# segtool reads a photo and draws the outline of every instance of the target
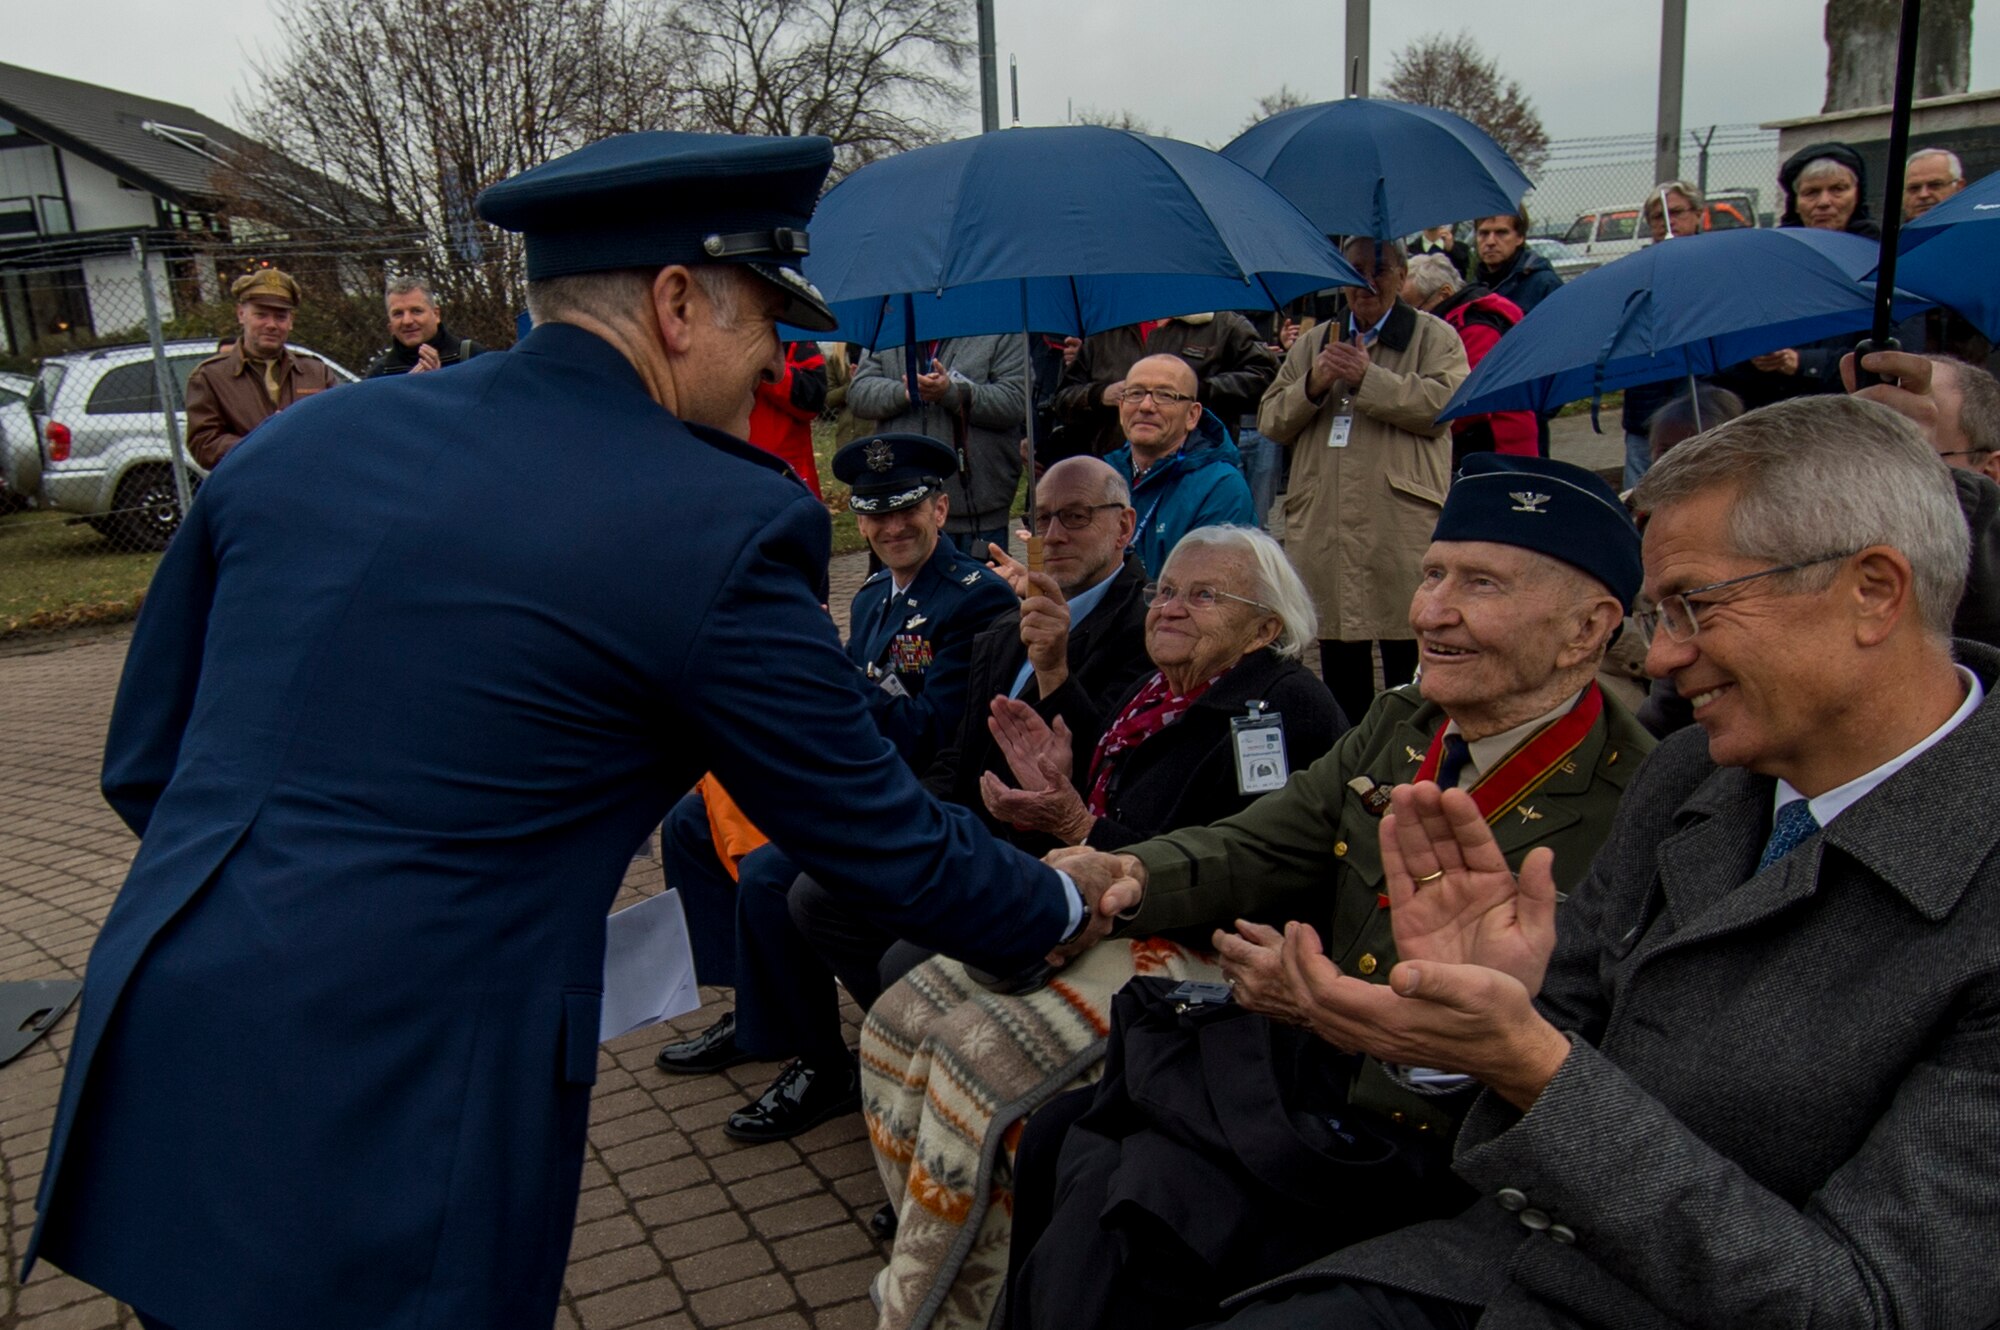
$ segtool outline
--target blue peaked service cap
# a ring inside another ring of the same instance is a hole
[[[786,298],[779,320],[812,331],[832,330],[837,323],[820,294],[793,265],[809,251],[807,225],[833,158],[830,140],[819,136],[782,137],[652,131],[608,137],[484,189],[475,203],[479,215],[493,225],[524,235],[528,279],[535,280],[617,269],[726,263],[743,265],[779,289]]]

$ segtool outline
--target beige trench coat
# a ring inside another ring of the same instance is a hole
[[[1348,641],[1409,639],[1408,608],[1450,479],[1450,430],[1434,419],[1470,371],[1462,342],[1450,325],[1398,302],[1369,352],[1372,363],[1356,394],[1344,383],[1334,383],[1324,402],[1315,403],[1305,394],[1308,369],[1338,323],[1322,324],[1297,338],[1260,406],[1259,432],[1293,450],[1290,484],[1283,505],[1285,547],[1316,603],[1322,639]],[[1353,412],[1348,447],[1329,446],[1335,414]]]

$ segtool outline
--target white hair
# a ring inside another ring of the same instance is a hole
[[[1933,147],[1924,147],[1916,150],[1906,159],[1906,170],[1920,159],[1934,156],[1944,158],[1948,165],[1952,182],[1961,181],[1965,178],[1962,162],[1956,153],[1943,148]]]
[[[527,283],[527,305],[533,324],[562,320],[568,314],[582,314],[602,323],[629,323],[639,316],[640,310],[650,308],[652,284],[660,268],[627,268],[532,280]],[[734,265],[703,264],[688,269],[713,306],[716,327],[727,330],[735,326],[741,312],[741,296],[750,275]]]
[[[393,299],[397,296],[421,291],[428,303],[434,307],[438,304],[437,298],[426,281],[418,277],[405,275],[390,278],[385,285],[385,300]]]
[[[1795,186],[1803,185],[1810,180],[1830,176],[1837,173],[1858,186],[1859,181],[1856,172],[1849,166],[1831,157],[1821,157],[1810,160],[1795,176]]]
[[[1421,306],[1446,289],[1457,290],[1462,280],[1456,266],[1443,254],[1432,253],[1418,256],[1409,260],[1407,267],[1406,287],[1414,290],[1417,298],[1412,302]]]
[[[1251,598],[1265,606],[1281,621],[1281,631],[1272,648],[1282,657],[1298,660],[1308,645],[1317,640],[1318,618],[1312,599],[1280,543],[1260,529],[1236,525],[1216,525],[1192,529],[1175,544],[1166,561],[1169,567],[1184,549],[1211,548],[1242,556],[1255,583]]]

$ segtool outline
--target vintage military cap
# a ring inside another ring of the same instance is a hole
[[[1613,488],[1589,470],[1553,459],[1481,452],[1468,456],[1449,492],[1432,539],[1438,541],[1487,541],[1529,549],[1573,566],[1599,580],[1629,612],[1642,580],[1641,539],[1632,518]]]
[[[745,265],[785,293],[782,321],[811,331],[831,330],[836,321],[817,291],[794,266],[809,251],[807,224],[833,157],[829,139],[817,136],[781,137],[648,131],[603,139],[493,185],[478,195],[477,212],[492,225],[524,234],[527,277],[533,280],[615,269],[724,263]]]
[[[880,515],[911,507],[942,488],[943,480],[959,470],[954,449],[928,436],[906,433],[887,433],[860,438],[838,450],[831,463],[835,477],[850,487],[849,505],[857,514]]]
[[[275,268],[265,268],[237,278],[231,285],[231,295],[236,302],[255,301],[279,304],[295,308],[302,302],[299,284],[288,274]]]

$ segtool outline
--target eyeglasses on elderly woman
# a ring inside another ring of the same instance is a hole
[[[1183,588],[1170,581],[1160,580],[1145,584],[1141,591],[1143,602],[1149,607],[1179,600],[1190,609],[1205,610],[1214,608],[1220,598],[1242,603],[1272,613],[1272,607],[1262,602],[1235,594],[1206,584],[1196,583]]]

